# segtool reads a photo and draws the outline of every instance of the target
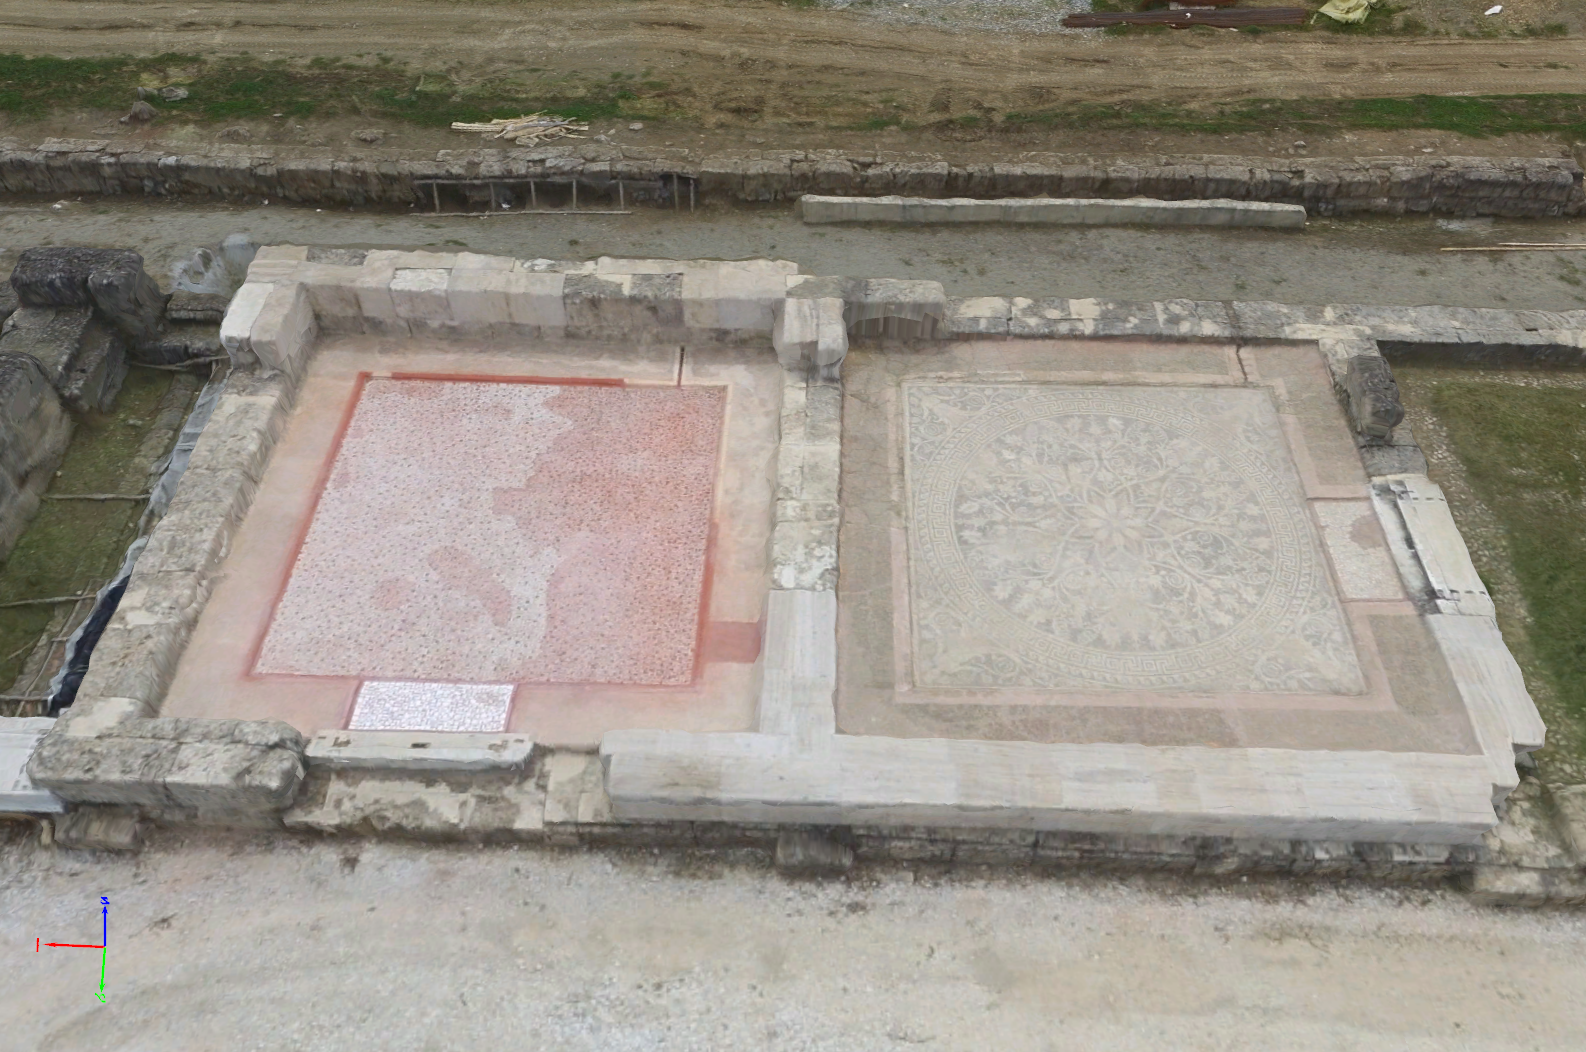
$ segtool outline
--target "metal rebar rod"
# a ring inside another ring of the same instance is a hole
[[[431,183],[433,202],[433,209],[435,213],[440,213],[439,188],[439,183]]]
[[[697,180],[690,178],[690,208],[691,212],[695,211],[696,194]]]
[[[577,212],[578,209],[578,183],[576,177],[572,182],[572,209]]]
[[[679,178],[677,174],[674,172],[672,177],[673,183],[673,192],[674,212],[680,208]]]
[[[490,212],[493,216],[498,207],[497,184],[492,181],[487,183],[490,194]]]
[[[530,179],[529,184],[531,195],[531,208],[537,209],[537,193],[535,180]]]
[[[625,191],[623,181],[620,179],[616,181],[619,193],[619,209],[625,210]]]

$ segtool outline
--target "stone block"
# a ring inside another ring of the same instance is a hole
[[[1351,421],[1357,432],[1375,438],[1386,438],[1405,416],[1398,389],[1387,361],[1379,355],[1357,355],[1347,359],[1342,384],[1346,396],[1346,405]]]
[[[838,522],[834,520],[785,520],[775,523],[772,536],[772,582],[775,589],[835,590],[837,578]]]
[[[428,777],[385,775],[376,772],[320,769],[302,794],[302,799],[282,816],[288,828],[346,835],[392,835],[441,840],[539,840],[543,832],[544,793],[530,780],[515,778],[502,782],[486,772],[473,772],[464,782],[450,783],[434,772]]]
[[[682,274],[667,274],[605,275],[567,275],[563,287],[563,303],[567,328],[583,334],[652,338],[657,330],[678,330],[683,327]]]
[[[1389,502],[1409,539],[1409,548],[1432,592],[1432,597],[1444,612],[1491,617],[1494,611],[1490,595],[1471,561],[1468,549],[1454,521],[1442,489],[1423,476],[1393,476],[1375,487],[1380,498]]]
[[[428,734],[418,732],[341,730],[319,732],[307,745],[305,759],[310,768],[317,767],[420,771],[476,771],[522,769],[528,764],[534,748],[534,741],[527,736],[506,734],[450,733]]]
[[[559,272],[533,271],[520,265],[515,266],[507,292],[507,305],[510,322],[515,326],[530,328],[541,332],[563,330],[568,324],[563,298],[567,275]]]
[[[935,337],[947,313],[947,298],[940,282],[891,279],[866,279],[858,295],[846,300],[844,316],[848,331],[853,335],[890,337],[904,339]]]
[[[67,307],[88,308],[96,304],[89,286],[89,278],[98,269],[132,264],[141,269],[143,260],[139,254],[130,250],[64,247],[41,247],[26,250],[19,256],[9,282],[17,295],[20,306],[47,308]]]
[[[309,262],[297,266],[297,275],[304,287],[319,328],[324,332],[359,333],[364,331],[363,313],[359,302],[357,282],[364,270],[358,266],[332,264],[328,262]]]
[[[121,332],[99,318],[91,307],[43,308],[23,307],[14,313],[0,339],[0,354],[28,354],[38,361],[65,404],[78,412],[99,411],[109,408],[126,374],[126,341]]]
[[[64,452],[71,435],[72,422],[39,363],[30,356],[0,354],[0,559],[9,553],[36,510],[37,504]]]
[[[31,778],[69,801],[134,806],[157,811],[176,810],[214,815],[268,815],[289,805],[303,777],[301,737],[284,725],[271,721],[131,719],[120,723],[111,733],[93,737],[53,733],[41,743],[28,767]]]
[[[130,853],[140,851],[143,845],[142,824],[136,813],[118,808],[89,806],[80,808],[55,820],[53,834],[55,844],[62,848],[82,850],[98,850]]]
[[[171,364],[155,351],[165,327],[165,295],[156,283],[143,270],[141,258],[118,260],[111,265],[94,269],[88,277],[88,286],[98,312],[127,338],[133,357],[148,364]]]
[[[1554,788],[1550,791],[1561,836],[1573,854],[1578,865],[1586,868],[1586,784]]]
[[[394,268],[367,262],[353,283],[365,331],[381,335],[406,336],[412,332],[406,319],[398,315],[391,286],[395,273]]]
[[[143,258],[130,250],[48,247],[28,249],[21,255],[10,279],[22,306],[43,307],[96,308],[107,322],[124,334],[134,349],[157,340],[164,327],[165,296],[143,269]]]
[[[252,332],[266,301],[275,288],[270,284],[249,282],[241,286],[231,300],[220,327],[220,340],[234,367],[245,368],[258,361],[252,349]]]
[[[0,718],[0,813],[59,813],[65,810],[64,801],[54,794],[34,785],[27,773],[27,763],[38,744],[57,722],[48,716],[27,718]]]
[[[317,334],[316,323],[306,290],[301,284],[275,286],[266,297],[260,309],[250,336],[251,349],[264,368],[294,375],[302,364]]]
[[[169,320],[195,322],[218,325],[223,318],[230,299],[225,293],[178,290],[173,293],[166,305],[166,315]]]
[[[397,269],[450,269],[457,265],[458,253],[440,253],[425,251],[373,250],[367,253],[364,263],[365,267]]]
[[[454,323],[447,292],[451,272],[447,269],[437,268],[415,269],[396,269],[390,284],[390,290],[396,315],[414,331],[441,331],[451,328]]]
[[[753,271],[730,266],[719,266],[685,270],[682,275],[683,324],[690,329],[710,331],[766,333],[772,331],[776,305],[785,297],[785,275],[778,271]]]
[[[1198,301],[1179,299],[1155,303],[1158,323],[1162,334],[1166,336],[1228,339],[1235,335],[1234,323],[1225,305],[1215,301]]]
[[[90,664],[79,689],[79,698],[123,698],[137,703],[145,715],[154,712],[164,698],[190,634],[191,622],[173,617],[158,621],[144,611],[130,610],[137,623],[128,624],[120,606],[95,647]]]
[[[258,248],[253,257],[253,262],[285,262],[294,263],[306,261],[310,258],[310,250],[309,246],[284,245],[271,245]]]
[[[181,743],[176,749],[169,765],[162,775],[161,784],[171,803],[178,807],[207,812],[252,811],[277,811],[289,806],[305,773],[300,754],[289,750],[229,742],[203,741]]]
[[[547,837],[554,842],[571,843],[576,841],[575,829],[578,825],[610,820],[609,801],[605,800],[602,765],[598,754],[559,750],[546,757],[543,766],[546,782],[543,819]]]
[[[1564,870],[1539,870],[1508,866],[1479,865],[1470,877],[1469,894],[1472,900],[1481,905],[1515,907],[1570,906],[1586,903],[1586,879],[1581,873]]]
[[[995,297],[950,300],[944,318],[944,331],[950,336],[1008,335],[1012,308],[1010,299]]]
[[[775,852],[775,867],[788,876],[816,877],[832,877],[844,875],[854,864],[854,850],[850,845],[829,835],[809,830],[789,829],[778,835]]]
[[[459,267],[451,271],[446,291],[450,315],[459,331],[467,333],[488,333],[505,331],[512,322],[508,296],[517,284],[516,275],[509,269],[466,269]]]
[[[772,344],[784,369],[803,371],[817,369],[824,374],[834,374],[849,349],[843,301],[832,297],[813,298],[790,296],[773,304]]]

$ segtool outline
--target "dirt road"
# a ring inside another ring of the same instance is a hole
[[[964,27],[898,26],[853,12],[747,0],[627,0],[475,2],[436,0],[214,0],[184,4],[157,0],[0,0],[0,38],[6,51],[62,55],[250,53],[271,58],[381,54],[434,67],[460,62],[469,76],[520,75],[526,70],[583,77],[621,73],[663,80],[700,96],[722,114],[780,119],[840,115],[846,103],[893,98],[901,111],[916,114],[1027,110],[1063,103],[1325,96],[1399,96],[1420,93],[1578,93],[1586,63],[1586,39],[1415,39],[1284,33],[1254,35],[1210,30],[1123,38],[1077,33],[1009,34]]]
[[[468,1049],[658,1050],[1095,1050],[1532,1050],[1564,1052],[1586,1042],[1579,1000],[1586,983],[1586,921],[1578,914],[1483,911],[1452,895],[1240,885],[1232,890],[1057,877],[937,875],[887,868],[834,884],[788,884],[754,860],[732,864],[706,857],[165,835],[140,859],[85,858],[15,843],[0,850],[0,950],[8,964],[0,1017],[4,1047],[22,1052],[236,1049],[419,1052]],[[98,951],[28,946],[41,940],[98,944],[101,895],[110,901],[105,1002],[97,1001]]]

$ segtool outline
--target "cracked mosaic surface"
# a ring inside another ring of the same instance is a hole
[[[1356,694],[1365,686],[1269,392],[1252,388],[916,383],[906,385],[907,469],[914,680],[921,687],[1152,690]]]

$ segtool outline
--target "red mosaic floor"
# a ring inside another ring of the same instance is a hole
[[[255,673],[462,682],[685,684],[694,677],[723,395],[721,387],[633,387],[392,377],[364,382],[255,666]]]

